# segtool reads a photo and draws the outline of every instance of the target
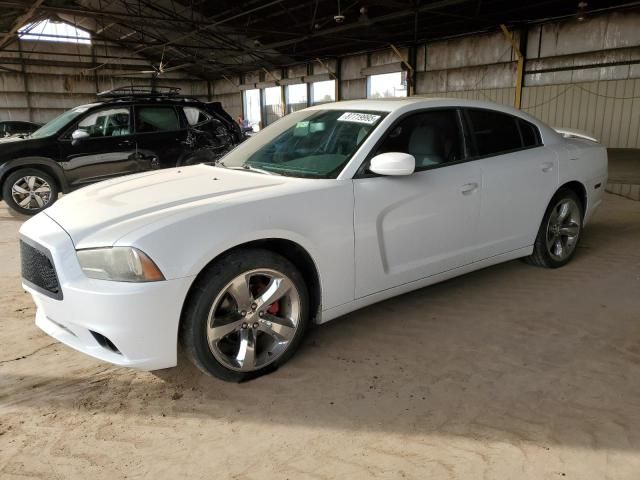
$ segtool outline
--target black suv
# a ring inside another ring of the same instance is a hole
[[[32,215],[51,205],[57,198],[59,192],[66,192],[94,182],[118,176],[155,169],[215,161],[245,138],[240,127],[222,108],[219,102],[207,103],[179,96],[177,88],[156,86],[152,90],[135,87],[113,90],[99,94],[98,102],[76,107],[63,113],[26,137],[0,140],[0,182],[2,197],[13,210],[26,215]]]

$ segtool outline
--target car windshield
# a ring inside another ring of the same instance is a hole
[[[229,168],[241,168],[266,173],[298,177],[319,178],[336,178],[358,148],[386,114],[382,112],[325,109],[327,110],[305,110],[293,113],[283,118],[243,143],[223,158],[219,165]]]
[[[88,110],[92,105],[84,105],[66,111],[53,119],[28,136],[31,138],[44,138],[56,134],[70,122]]]

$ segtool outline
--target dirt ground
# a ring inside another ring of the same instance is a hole
[[[315,329],[291,363],[271,375],[242,385],[229,384],[204,376],[184,361],[178,368],[152,373],[121,369],[94,360],[53,341],[34,326],[32,301],[20,288],[17,231],[21,221],[11,218],[0,203],[0,479],[92,479],[148,478],[159,479],[400,479],[640,479],[640,203],[609,195],[594,223],[587,229],[575,261],[561,270],[544,270],[513,261],[375,305]]]

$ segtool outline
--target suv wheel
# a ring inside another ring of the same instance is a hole
[[[56,181],[48,174],[40,170],[31,168],[24,168],[13,172],[6,177],[2,187],[2,197],[10,208],[16,212],[25,215],[33,215],[43,210],[55,202],[57,199],[59,191]]]
[[[217,261],[202,274],[192,289],[185,307],[181,324],[181,343],[188,357],[201,371],[224,380],[237,382],[251,379],[272,371],[291,357],[300,344],[309,322],[309,308],[307,288],[302,276],[295,266],[285,258],[270,251],[259,249],[248,249],[234,252]]]

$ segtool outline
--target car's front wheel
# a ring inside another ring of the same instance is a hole
[[[299,345],[309,322],[309,307],[307,287],[301,274],[293,264],[282,256],[267,250],[257,249],[247,249],[233,252],[216,261],[203,272],[190,292],[181,322],[180,340],[186,354],[195,365],[204,372],[227,381],[243,381],[268,373],[284,363],[291,357]]]
[[[43,210],[55,202],[57,199],[59,191],[56,181],[48,174],[38,169],[32,168],[23,168],[10,173],[5,180],[2,187],[2,197],[10,208],[16,212],[25,215],[33,215]]]
[[[533,254],[524,260],[531,264],[549,268],[557,268],[565,265],[574,257],[582,232],[582,225],[584,214],[582,204],[575,192],[566,188],[562,188],[553,197],[546,211],[535,242]]]

